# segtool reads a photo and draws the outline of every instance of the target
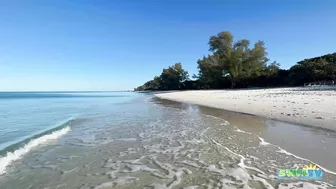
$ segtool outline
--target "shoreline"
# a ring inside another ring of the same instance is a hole
[[[312,88],[273,88],[271,89],[227,90],[207,90],[175,91],[165,91],[164,93],[156,92],[153,93],[154,96],[162,99],[180,102],[184,103],[193,104],[230,111],[238,113],[254,115],[269,119],[302,125],[336,131],[336,91],[332,88],[320,89]]]
[[[249,136],[255,136],[258,141],[260,146],[265,146],[276,148],[277,153],[283,153],[302,160],[306,160],[311,163],[319,166],[327,172],[336,176],[336,167],[333,162],[334,157],[336,157],[335,145],[336,133],[331,130],[316,127],[306,126],[299,124],[294,124],[282,121],[273,120],[254,115],[230,111],[201,105],[195,105],[168,100],[158,98],[154,97],[153,102],[165,106],[172,107],[176,107],[183,110],[188,111],[190,110],[195,113],[217,118],[226,121],[219,125],[225,125],[225,128],[234,132],[246,134]],[[307,145],[307,140],[310,140],[310,145]],[[210,127],[212,129],[217,126],[214,125]]]

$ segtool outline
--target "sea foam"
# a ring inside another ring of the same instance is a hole
[[[323,167],[320,165],[308,159],[304,158],[301,157],[291,153],[279,147],[278,146],[279,151],[276,151],[276,152],[285,154],[291,156],[295,157],[295,158],[310,162],[311,163],[316,165],[321,169],[326,172],[333,175],[336,175],[336,172],[335,172]]]
[[[70,127],[65,127],[61,129],[53,132],[49,134],[47,134],[35,139],[33,139],[26,144],[22,147],[12,152],[7,152],[6,156],[0,157],[0,175],[5,174],[6,172],[6,167],[12,163],[14,161],[18,160],[34,148],[43,143],[48,142],[48,141],[57,139],[70,131]]]

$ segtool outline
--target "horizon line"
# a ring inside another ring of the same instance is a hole
[[[24,92],[29,93],[33,93],[50,92],[58,92],[56,93],[63,92],[130,92],[135,90],[82,90],[84,91],[80,90],[56,90],[54,91],[0,91],[0,93],[17,93],[15,92],[19,93],[19,92],[23,93]]]

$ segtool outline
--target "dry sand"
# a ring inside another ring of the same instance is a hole
[[[256,115],[271,119],[299,124],[324,128],[329,129],[336,130],[336,90],[332,88],[279,88],[275,89],[240,90],[211,90],[189,91],[178,91],[154,94],[156,97],[168,100],[200,105],[232,111]]]

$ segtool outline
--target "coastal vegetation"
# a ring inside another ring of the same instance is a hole
[[[324,55],[319,57],[306,59],[298,62],[289,69],[281,69],[279,63],[275,61],[271,61],[267,56],[267,52],[263,41],[258,41],[252,45],[249,40],[245,39],[235,41],[233,36],[229,31],[225,31],[210,37],[209,42],[208,41],[210,54],[201,58],[197,62],[198,74],[194,75],[190,78],[188,72],[184,70],[181,63],[177,63],[162,70],[162,73],[133,90],[138,91],[167,90],[213,89],[238,88],[265,87],[301,86],[307,83],[322,81],[324,82],[331,81],[335,81],[336,69],[336,53]]]

